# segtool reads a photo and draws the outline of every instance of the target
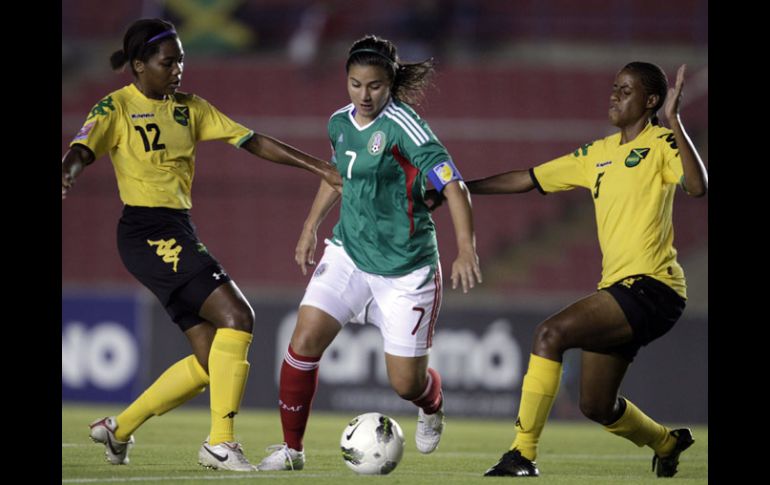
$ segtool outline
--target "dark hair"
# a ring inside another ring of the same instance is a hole
[[[159,47],[162,42],[169,39],[176,39],[178,36],[172,23],[158,18],[151,19],[141,19],[131,23],[124,36],[122,49],[114,52],[110,57],[110,64],[114,70],[118,70],[128,63],[136,76],[132,61],[136,59],[145,62],[159,51]]]
[[[654,64],[645,62],[631,62],[622,69],[637,75],[644,89],[646,95],[659,95],[659,101],[652,109],[651,123],[654,125],[660,125],[657,112],[663,105],[666,99],[668,90],[668,81],[665,72],[658,66]]]
[[[430,79],[434,72],[434,61],[432,57],[420,62],[410,63],[403,62],[398,58],[396,46],[390,41],[373,35],[368,35],[355,41],[349,50],[346,65],[346,71],[348,73],[351,65],[373,65],[382,67],[386,72],[391,83],[391,93],[394,99],[411,104],[419,104],[425,89],[430,83]]]

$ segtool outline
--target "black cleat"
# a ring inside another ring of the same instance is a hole
[[[499,461],[485,472],[483,476],[508,476],[531,477],[539,477],[539,471],[536,466],[536,463],[522,456],[518,449],[512,449],[503,454]]]
[[[655,471],[658,477],[673,477],[677,472],[677,466],[679,462],[679,457],[681,453],[691,446],[694,442],[690,429],[684,428],[670,431],[670,435],[676,439],[676,443],[672,452],[667,457],[661,457],[655,454],[652,461],[652,470]]]

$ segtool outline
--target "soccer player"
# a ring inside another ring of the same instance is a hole
[[[638,349],[670,331],[685,307],[686,291],[685,278],[673,245],[672,208],[677,184],[690,196],[702,197],[707,191],[707,172],[680,119],[679,110],[686,66],[679,67],[675,87],[669,90],[666,75],[657,65],[633,61],[617,73],[609,100],[609,120],[620,132],[585,145],[572,153],[527,170],[514,170],[467,183],[473,194],[523,193],[536,188],[544,194],[582,187],[589,190],[594,203],[603,262],[602,278],[597,292],[574,303],[545,320],[536,328],[528,369],[523,381],[514,442],[498,463],[486,471],[485,476],[539,476],[536,460],[538,442],[560,384],[563,352],[574,347],[582,349],[580,408],[586,417],[603,425],[607,431],[654,450],[653,467],[658,476],[674,476],[680,454],[694,442],[689,428],[671,430],[651,419],[628,399],[618,395],[619,386]],[[662,107],[670,128],[661,127],[656,113]]]
[[[197,95],[179,92],[184,62],[184,50],[172,23],[159,19],[144,19],[134,22],[125,33],[123,47],[109,58],[115,70],[129,64],[135,81],[103,98],[91,111],[62,160],[62,200],[86,166],[107,152],[112,160],[124,209],[118,225],[118,248],[125,267],[160,299],[170,316],[189,340],[193,354],[172,365],[147,390],[117,416],[99,419],[90,424],[90,437],[105,446],[106,459],[113,464],[128,464],[128,453],[134,442],[133,433],[144,421],[173,409],[210,386],[211,430],[199,451],[199,464],[212,468],[239,471],[254,471],[233,436],[234,417],[238,413],[250,366],[247,358],[254,322],[254,312],[238,287],[198,238],[189,214],[196,142],[220,139],[269,161],[303,168],[319,175],[338,188],[342,181],[333,165],[303,153],[279,141],[239,125]]]
[[[346,64],[347,88],[351,103],[332,114],[327,127],[333,151],[333,161],[343,178],[340,218],[301,301],[296,325],[280,371],[279,407],[285,443],[267,448],[272,452],[257,465],[260,470],[296,470],[304,467],[303,438],[317,384],[319,362],[324,351],[347,322],[376,324],[383,335],[385,358],[390,384],[400,397],[419,407],[416,443],[420,452],[429,454],[437,447],[444,425],[443,401],[440,374],[428,366],[428,356],[442,297],[442,278],[434,226],[423,197],[427,177],[447,197],[460,253],[452,264],[451,280],[454,289],[460,284],[465,293],[481,280],[468,192],[447,150],[409,104],[418,101],[434,68],[432,59],[410,64],[399,60],[395,44],[373,35],[357,40],[349,50]],[[295,258],[303,273],[314,261],[317,228],[340,195],[322,182],[297,244]]]

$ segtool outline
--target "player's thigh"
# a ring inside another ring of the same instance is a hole
[[[370,276],[370,283],[372,290],[373,301],[369,309],[368,321],[378,326],[382,332],[385,352],[394,356],[409,357],[420,357],[428,354],[433,342],[433,337],[440,309],[442,294],[441,272],[440,265],[423,267],[406,275],[397,277]]]

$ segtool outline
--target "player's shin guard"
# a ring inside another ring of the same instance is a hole
[[[116,440],[127,441],[136,429],[144,422],[152,416],[159,416],[189,400],[203,391],[209,382],[209,376],[197,361],[193,354],[172,365],[148,388],[116,418],[118,426],[115,432]]]
[[[428,376],[425,390],[420,397],[412,401],[415,405],[419,407],[427,414],[435,414],[441,407],[443,399],[441,383],[441,378],[438,372],[432,368],[428,368],[427,372]]]
[[[527,373],[523,380],[522,390],[518,416],[515,423],[517,434],[510,449],[518,449],[524,457],[532,461],[536,458],[539,439],[558,391],[562,372],[562,363],[543,358],[531,353]]]
[[[625,438],[631,441],[640,447],[647,445],[651,447],[658,455],[665,456],[669,454],[676,443],[676,439],[670,436],[668,429],[650,418],[631,402],[625,398],[620,398],[625,400],[626,408],[623,414],[616,422],[604,427],[608,431],[614,434]]]
[[[303,439],[318,381],[318,368],[321,357],[309,357],[299,355],[289,346],[281,367],[279,397],[279,406],[284,439],[289,448],[299,451],[303,451]]]
[[[209,438],[209,444],[213,446],[226,441],[234,441],[233,427],[235,415],[238,413],[245,388],[250,366],[246,359],[252,338],[251,334],[246,332],[227,328],[220,328],[216,332],[209,355],[211,426]]]

